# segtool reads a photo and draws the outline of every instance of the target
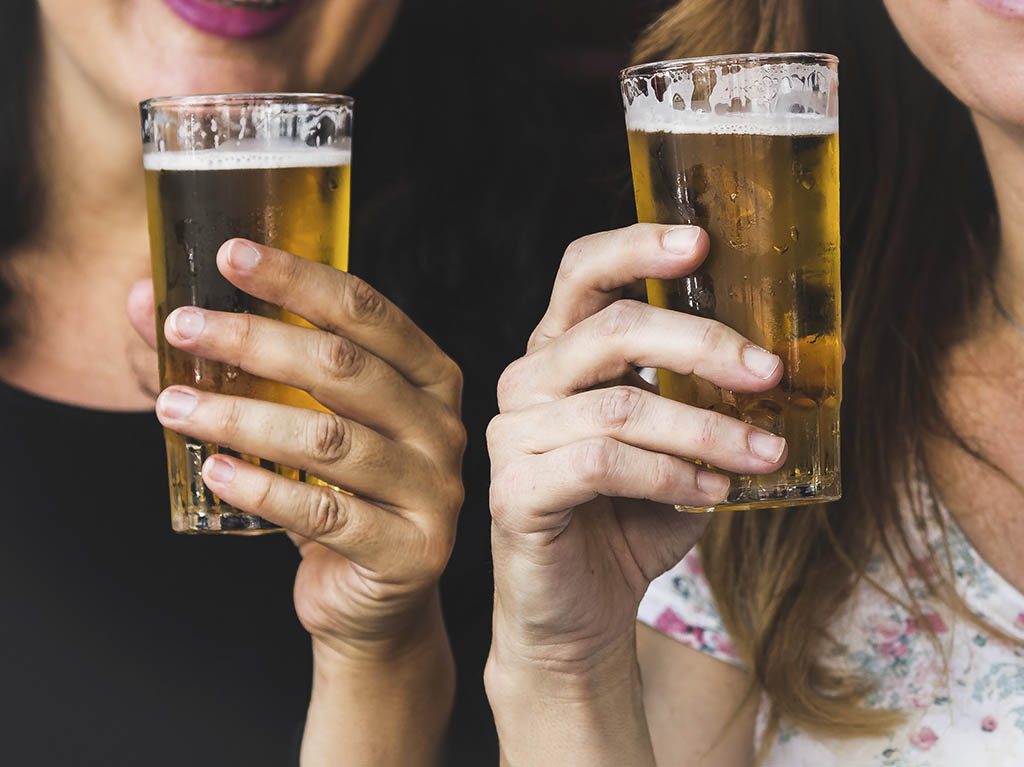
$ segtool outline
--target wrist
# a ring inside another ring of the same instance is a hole
[[[634,639],[624,639],[585,667],[522,657],[519,653],[504,651],[500,637],[496,636],[485,672],[485,684],[494,714],[506,762],[511,767],[528,767],[545,764],[596,767],[629,764],[635,767],[654,766],[654,759],[643,706],[642,687]]]
[[[313,659],[316,666],[328,672],[336,669],[340,672],[351,673],[362,667],[373,668],[395,664],[399,665],[408,660],[415,661],[417,657],[441,644],[447,646],[447,637],[442,615],[438,588],[434,586],[416,598],[401,614],[390,616],[386,630],[376,629],[372,632],[337,634],[319,632],[312,634]]]

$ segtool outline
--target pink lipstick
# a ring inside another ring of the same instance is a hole
[[[1013,18],[1024,18],[1024,0],[976,0],[977,3],[988,10],[1000,15]]]
[[[208,33],[223,37],[244,39],[270,34],[285,24],[294,15],[303,0],[163,0],[175,14],[194,27]]]

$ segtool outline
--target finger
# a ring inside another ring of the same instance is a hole
[[[709,244],[708,236],[699,227],[650,224],[637,224],[626,228],[590,235],[574,242],[566,250],[557,275],[548,309],[531,338],[529,349],[535,349],[566,332],[571,327],[619,299],[623,288],[644,278],[672,279],[682,277],[696,269],[707,255]]]
[[[217,455],[207,459],[202,468],[203,480],[214,493],[234,507],[259,516],[305,539],[315,541],[341,554],[358,565],[394,576],[400,576],[398,570],[413,564],[417,537],[421,535],[414,523],[396,514],[390,513],[360,498],[322,486],[297,482],[233,457]]]
[[[333,414],[238,397],[204,392],[181,386],[173,386],[161,393],[156,406],[158,418],[165,427],[203,441],[225,446],[235,451],[306,471],[321,479],[370,499],[401,508],[413,506],[432,490],[432,474],[425,458],[419,451],[388,439],[361,424]]]
[[[422,330],[381,294],[359,278],[326,265],[242,239],[231,239],[222,246],[217,255],[218,268],[227,279],[246,292],[282,307],[332,334],[347,337],[383,360],[417,386],[442,388],[450,398],[462,387],[459,369]]]
[[[639,366],[664,368],[684,375],[692,374],[729,390],[749,392],[769,390],[779,382],[784,371],[780,358],[751,343],[738,333],[719,322],[623,299],[582,321],[564,334],[512,364],[499,379],[498,396],[502,412],[560,398],[618,378]]]
[[[600,496],[651,500],[659,503],[712,507],[726,499],[729,487],[727,478],[675,457],[646,451],[608,438],[596,438],[561,447],[543,454],[528,456],[500,470],[492,481],[491,508],[495,523],[514,532],[527,534],[557,531],[565,526],[565,511]]]
[[[328,408],[395,438],[411,435],[433,434],[445,428],[442,421],[457,420],[456,416],[435,397],[412,385],[392,367],[347,338],[254,315],[207,311],[193,307],[183,307],[168,315],[163,332],[169,344],[202,357],[228,363],[259,377],[284,383],[302,389]]]
[[[132,285],[129,291],[126,308],[129,321],[134,329],[150,347],[155,349],[157,345],[155,313],[152,279],[144,279],[136,282]]]
[[[683,404],[632,387],[620,386],[595,390],[499,416],[493,420],[488,430],[488,444],[492,458],[498,465],[514,460],[514,455],[545,453],[565,445],[597,437],[607,437],[641,449],[702,461],[723,470],[744,474],[765,474],[778,470],[785,462],[787,445],[783,438],[719,413]]]

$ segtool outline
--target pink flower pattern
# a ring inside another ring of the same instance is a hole
[[[938,739],[937,734],[929,727],[923,727],[911,736],[911,744],[917,748],[925,751],[930,750]]]
[[[765,757],[765,767],[813,763],[822,767],[951,767],[962,763],[963,754],[976,754],[978,767],[1017,767],[1020,762],[999,755],[1024,754],[1024,596],[988,566],[947,515],[950,552],[915,556],[906,568],[910,593],[921,610],[916,618],[907,607],[907,595],[891,565],[879,556],[868,568],[873,579],[901,599],[895,600],[865,584],[859,585],[847,609],[839,615],[831,633],[837,639],[826,655],[840,669],[874,681],[875,688],[866,701],[867,706],[902,710],[907,716],[906,724],[889,735],[857,740],[827,740],[784,721],[778,737]],[[743,664],[723,627],[697,551],[652,585],[640,608],[640,619],[690,647],[739,666]],[[959,592],[972,612],[1018,639],[1019,644],[1008,643],[970,623],[935,596],[928,584],[945,568],[950,560]],[[930,526],[921,533],[931,551],[940,551],[941,535]],[[762,701],[758,728],[763,728],[769,703]],[[808,754],[829,754],[827,763]]]

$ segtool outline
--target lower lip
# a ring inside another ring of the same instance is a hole
[[[281,27],[290,19],[301,4],[301,0],[288,0],[282,5],[271,10],[222,5],[211,0],[164,0],[167,6],[182,19],[194,27],[208,33],[227,38],[245,39],[270,34]]]
[[[977,3],[988,10],[1005,17],[1018,18],[1024,18],[1024,0],[976,0]]]

